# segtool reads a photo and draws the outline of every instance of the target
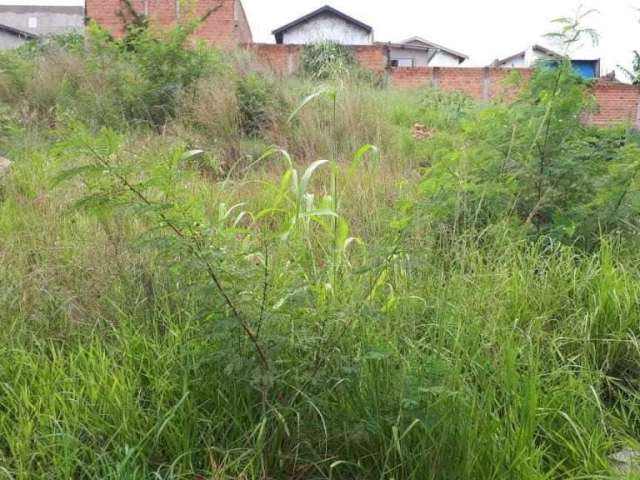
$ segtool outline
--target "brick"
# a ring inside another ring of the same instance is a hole
[[[147,0],[147,12],[153,28],[163,28],[204,16],[212,8],[219,7],[195,33],[196,38],[211,42],[226,48],[233,48],[240,44],[251,43],[252,39],[250,27],[241,0],[198,0],[194,3],[182,0]],[[87,16],[105,28],[113,35],[118,38],[123,36],[124,32],[122,19],[118,13],[123,10],[121,0],[86,0],[86,8]],[[145,0],[132,0],[132,5],[140,15],[145,13]]]
[[[204,15],[212,6],[221,5],[196,32],[196,37],[227,48],[242,46],[253,51],[257,59],[280,75],[289,75],[298,71],[304,45],[253,44],[251,32],[241,0],[194,0],[195,4],[191,1],[182,0],[182,5],[195,5],[192,11],[181,10],[175,7],[180,0],[147,0],[149,16],[154,27],[159,28]],[[388,51],[385,45],[351,46],[358,63],[364,67],[380,73],[388,72],[391,86],[402,89],[419,88],[431,86],[447,91],[459,91],[479,101],[500,98],[513,98],[518,92],[518,85],[508,85],[504,80],[516,72],[525,79],[531,77],[532,69],[514,69],[447,67],[388,68]],[[600,125],[631,123],[640,128],[640,87],[600,80],[591,88],[597,105],[597,111],[584,117],[585,122]],[[121,7],[121,0],[86,0],[87,15],[109,30],[115,36],[123,36],[122,21],[117,14]],[[145,0],[131,0],[138,12],[144,12]]]

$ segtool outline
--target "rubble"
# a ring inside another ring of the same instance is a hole
[[[7,175],[9,173],[10,167],[12,162],[5,158],[0,156],[0,179]]]
[[[618,473],[626,475],[633,474],[640,474],[640,451],[627,448],[613,454],[609,457],[612,462],[614,468]]]

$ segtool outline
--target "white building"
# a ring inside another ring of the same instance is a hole
[[[541,62],[556,63],[562,59],[564,56],[540,45],[532,45],[526,49],[506,58],[495,60],[491,66],[499,68],[530,68],[534,67]],[[586,79],[594,79],[600,77],[601,71],[601,62],[599,58],[592,58],[588,59],[580,58],[571,58],[570,60],[575,72]]]
[[[14,48],[20,46],[26,41],[49,36],[74,32],[82,32],[84,28],[84,6],[51,6],[41,5],[37,6],[23,5],[0,5],[0,48]]]
[[[402,42],[387,44],[389,48],[390,65],[394,67],[403,67],[407,68],[418,67],[454,67],[459,65],[468,60],[468,56],[464,54],[425,39],[420,37],[412,37]]]
[[[17,48],[29,40],[35,40],[37,37],[31,33],[20,30],[6,25],[0,24],[0,49],[10,49]]]
[[[529,68],[535,65],[537,62],[556,59],[560,57],[558,53],[539,45],[532,45],[524,50],[503,59],[496,60],[492,66],[507,68]]]
[[[277,44],[309,44],[331,42],[347,45],[373,45],[374,37],[373,28],[329,6],[325,6],[285,25],[273,31]]]

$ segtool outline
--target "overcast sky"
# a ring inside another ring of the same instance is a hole
[[[555,0],[445,0],[441,1],[411,0],[384,1],[380,0],[243,0],[256,41],[273,42],[272,30],[327,3],[374,27],[376,41],[397,41],[417,35],[467,54],[471,57],[469,65],[486,65],[496,58],[509,56],[536,42],[547,43],[540,37],[552,29],[550,21],[554,18],[572,14],[581,2],[585,7],[598,9],[599,13],[591,17],[591,24],[601,35],[600,45],[596,48],[586,47],[575,54],[586,58],[602,57],[604,71],[609,71],[619,64],[630,66],[633,49],[640,49],[640,15],[633,7],[640,7],[640,0]],[[0,4],[82,5],[84,0],[0,0]]]

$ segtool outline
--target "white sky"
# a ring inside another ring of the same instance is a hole
[[[604,71],[609,71],[619,64],[630,66],[633,49],[640,49],[640,12],[636,12],[633,7],[640,7],[640,0],[555,0],[395,0],[391,2],[379,0],[243,0],[256,41],[273,43],[272,30],[328,3],[334,7],[374,27],[376,41],[397,41],[417,35],[465,53],[471,57],[469,65],[487,65],[496,58],[509,56],[534,43],[548,43],[539,37],[552,29],[550,22],[553,18],[572,14],[581,2],[585,7],[598,9],[599,13],[591,17],[590,24],[598,30],[601,36],[600,44],[597,48],[585,47],[573,55],[587,58],[602,57]],[[1,4],[82,5],[84,0],[0,0]]]

